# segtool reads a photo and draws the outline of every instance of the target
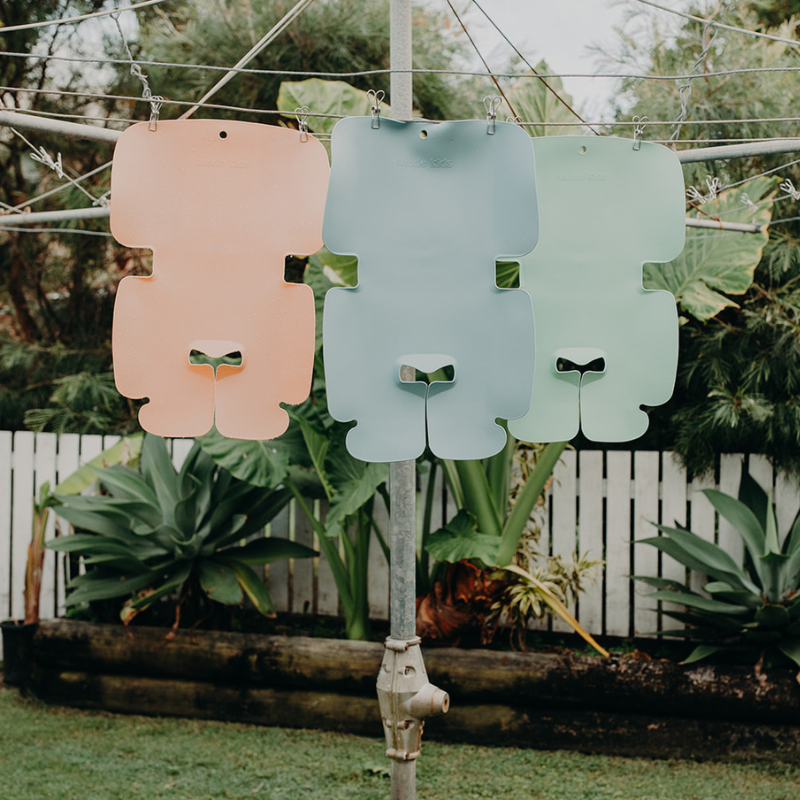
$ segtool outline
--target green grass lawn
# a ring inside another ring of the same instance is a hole
[[[388,765],[381,740],[304,730],[290,730],[225,723],[126,716],[51,708],[0,689],[0,800],[114,800],[168,798],[179,800],[238,798],[353,800],[389,798]],[[614,758],[567,753],[426,743],[418,767],[418,797],[422,800],[602,800],[796,800],[800,795],[800,767],[763,763],[705,763]]]

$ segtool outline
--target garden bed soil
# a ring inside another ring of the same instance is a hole
[[[424,649],[430,681],[451,694],[451,712],[428,721],[425,736],[441,740],[651,757],[800,759],[800,687],[790,669],[768,669],[757,675],[751,666],[689,665],[619,656],[608,659],[564,653],[504,652],[440,647]],[[35,636],[29,690],[46,702],[118,712],[219,719],[291,727],[316,728],[379,736],[381,727],[374,685],[383,650],[380,643],[276,635],[180,631],[172,641],[165,640],[166,630],[59,620],[40,623]]]

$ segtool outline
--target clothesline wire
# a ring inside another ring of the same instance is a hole
[[[468,70],[424,69],[391,70],[387,68],[344,72],[325,72],[247,68],[234,69],[230,67],[145,60],[138,60],[138,64],[144,66],[226,72],[232,71],[252,75],[282,75],[296,77],[342,78],[392,74],[432,74],[448,76],[489,77],[485,72]],[[511,72],[507,73],[493,72],[493,77],[513,80],[520,79],[532,80],[573,78],[582,79],[625,79],[675,82],[688,79],[691,75],[652,75],[633,73],[549,73]],[[86,57],[40,54],[9,51],[0,51],[0,56],[27,58],[41,60],[54,60],[76,63],[89,63],[119,65],[130,65],[128,60],[103,57]],[[745,74],[784,73],[800,72],[800,67],[760,67],[713,71],[703,74],[703,79]]]
[[[727,189],[734,188],[762,177],[782,171],[798,164],[800,164],[800,159],[792,161],[780,166],[757,174],[731,184],[726,184],[724,188]]]
[[[523,62],[530,69],[533,74],[538,76],[539,74],[535,68],[527,59],[523,54],[510,40],[494,20],[476,0],[472,0],[472,2]],[[591,127],[593,123],[587,123],[581,116],[544,78],[541,78],[541,82],[549,92],[579,120],[597,135],[601,135],[595,130]]]
[[[12,92],[88,98],[102,100],[115,100],[140,103],[149,101],[139,96],[109,94],[84,91],[75,91],[21,87],[0,86],[0,92]],[[682,125],[740,124],[782,122],[800,122],[800,116],[778,117],[720,118],[683,120]],[[263,109],[207,102],[200,105],[204,108],[262,115],[285,115],[291,117],[294,113],[277,109]],[[129,119],[44,111],[18,108],[16,112],[47,116],[128,123],[133,121]],[[635,127],[638,123],[630,120],[582,122],[586,127]],[[574,127],[576,122],[552,121],[538,121],[517,123],[524,127]],[[346,115],[331,114],[309,111],[305,116],[322,118],[345,119]],[[678,119],[671,120],[649,120],[646,127],[675,125]],[[164,98],[163,105],[186,106],[195,106],[195,101],[168,100]],[[422,121],[435,121],[418,118]],[[677,140],[678,143],[690,140]]]
[[[499,82],[492,72],[488,64],[470,33],[450,0],[445,0],[452,13],[455,17],[486,70],[487,73],[495,85],[498,91],[507,105],[513,117],[518,118],[517,114],[502,88]]]
[[[767,34],[761,32],[722,23],[706,18],[701,17],[664,6],[649,0],[636,0],[637,2],[680,17],[712,26],[716,28],[722,29],[755,37],[788,44],[796,46],[800,46],[800,41],[783,37]]]
[[[27,23],[18,25],[0,27],[0,35],[7,33],[31,29],[68,24],[78,23],[90,19],[113,15],[122,12],[137,9],[162,3],[166,0],[143,0],[143,2],[117,8],[89,13],[73,17]]]
[[[40,201],[63,191],[68,188],[70,184],[62,184],[54,188],[27,200],[15,206],[6,206],[9,213],[23,212],[24,209]],[[77,184],[93,176],[110,167],[113,162],[109,161],[74,179]]]
[[[10,129],[12,133],[27,145],[32,154],[32,158],[55,172],[59,179],[64,179],[68,182],[64,186],[72,186],[82,192],[95,205],[102,202],[90,192],[76,179],[66,173],[63,168],[61,162],[61,155],[59,151],[57,161],[54,161],[52,157],[45,148],[41,147],[37,148],[34,144],[15,128],[11,127]]]
[[[782,141],[794,141],[800,137],[742,137],[736,138],[713,138],[681,139],[676,142],[670,139],[660,138],[645,140],[652,143],[665,144],[701,144],[714,145],[730,143],[766,142],[778,139]],[[107,118],[49,112],[16,110],[20,114],[29,113],[34,116],[59,117],[118,122],[130,125],[142,120],[115,118]],[[207,108],[212,108],[244,112],[248,113],[290,117],[294,115],[290,112],[275,110],[255,109],[240,107],[234,107],[215,104],[208,104]],[[562,127],[565,123],[543,122],[533,122],[531,123],[516,123],[523,127]],[[336,119],[347,119],[347,115],[338,115],[309,112],[306,116]],[[415,118],[416,121],[435,123],[438,121],[422,118]],[[619,125],[626,125],[630,123],[601,123],[611,127]],[[313,134],[318,138],[330,134]],[[577,123],[570,123],[573,127]],[[664,121],[664,125],[670,124]]]

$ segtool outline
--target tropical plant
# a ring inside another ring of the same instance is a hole
[[[108,494],[93,496],[56,494],[56,513],[72,524],[79,532],[47,542],[55,551],[82,555],[87,571],[71,580],[67,600],[69,606],[112,598],[128,598],[120,617],[126,622],[158,600],[174,593],[178,596],[174,625],[178,626],[182,606],[189,605],[189,613],[198,620],[205,598],[228,605],[240,604],[245,594],[261,614],[270,615],[274,609],[263,578],[253,568],[284,558],[302,558],[316,555],[312,549],[284,539],[259,535],[267,523],[283,508],[292,496],[287,489],[262,489],[238,480],[215,462],[195,443],[178,472],[173,465],[163,438],[146,434],[138,471],[119,464],[97,471],[97,477]]]
[[[498,454],[483,461],[458,461],[442,460],[441,464],[454,500],[459,511],[455,518],[441,529],[430,534],[423,548],[437,560],[452,562],[464,559],[478,559],[486,565],[502,567],[511,563],[527,525],[531,513],[547,483],[565,447],[565,442],[550,443],[544,447],[513,503],[509,503],[512,458],[517,441],[509,436],[505,448]]]
[[[723,219],[727,222],[756,224],[762,226],[760,232],[740,236],[722,235],[712,230],[699,231],[692,229],[680,257],[668,263],[649,263],[644,266],[644,287],[650,289],[663,289],[673,294],[682,313],[688,315],[701,322],[706,322],[727,308],[739,308],[738,304],[729,295],[743,296],[753,283],[754,273],[769,238],[768,228],[772,213],[771,201],[775,198],[777,181],[773,178],[761,178],[749,182],[745,187],[728,189],[704,198],[688,215],[692,219]],[[744,195],[752,204],[759,204],[755,211],[742,203]]]
[[[651,412],[652,425],[641,447],[676,450],[691,475],[712,470],[719,452],[757,452],[766,454],[781,469],[800,472],[800,413],[796,399],[800,378],[800,360],[797,355],[800,296],[800,226],[796,194],[788,191],[787,179],[800,185],[795,157],[775,154],[683,165],[685,181],[691,192],[688,216],[763,224],[769,220],[768,236],[687,229],[687,249],[673,265],[645,265],[647,286],[677,289],[684,323],[681,328],[679,368],[673,400]],[[785,108],[799,92],[792,72],[799,64],[797,48],[784,42],[756,39],[694,21],[682,22],[678,31],[666,16],[643,6],[630,23],[637,28],[621,32],[617,54],[605,49],[605,66],[630,75],[647,74],[658,77],[697,74],[697,79],[677,87],[674,81],[626,79],[620,85],[618,119],[627,126],[634,114],[656,120],[686,119],[682,124],[647,126],[644,137],[685,140],[712,143],[741,139],[766,139],[794,136],[795,123],[785,119]],[[759,2],[725,2],[716,7],[713,20],[738,27],[764,30],[765,22],[779,37],[794,38],[798,17],[788,20],[795,3]],[[782,190],[776,193],[766,181],[776,179]]]
[[[488,567],[489,580],[503,576],[507,582],[491,598],[486,608],[476,608],[476,619],[483,620],[484,611],[489,611],[487,621],[498,623],[503,617],[520,646],[524,646],[524,629],[529,619],[542,616],[546,609],[560,617],[602,654],[607,655],[569,611],[565,603],[581,591],[583,583],[598,564],[585,556],[570,565],[559,557],[548,558],[545,570],[535,565],[538,534],[532,528],[531,513],[539,500],[566,445],[563,441],[533,448],[509,438],[504,450],[485,461],[440,461],[458,511],[455,517],[439,530],[428,534],[430,515],[427,506],[423,514],[423,553],[431,555],[439,562],[461,562],[468,560]],[[445,622],[452,614],[442,601],[442,597],[459,595],[445,585],[452,572],[440,576],[418,607],[429,617],[425,622],[430,629],[452,626]],[[517,458],[517,474],[513,476],[514,453],[521,450],[526,456]],[[424,586],[428,565],[424,560],[419,571]],[[460,624],[471,624],[466,609],[462,609]]]
[[[513,564],[503,567],[502,571],[513,574],[517,579],[509,582],[502,596],[494,604],[491,610],[493,619],[504,624],[509,629],[509,639],[513,647],[515,638],[519,648],[524,650],[526,646],[526,635],[529,621],[542,618],[548,612],[556,615],[569,625],[601,655],[608,657],[609,653],[583,628],[567,607],[567,603],[576,601],[584,587],[583,582],[594,570],[601,563],[584,556],[566,564],[561,558],[547,557],[545,566],[533,566],[528,570]]]
[[[662,613],[688,626],[677,630],[662,630],[663,634],[701,640],[685,662],[693,662],[723,651],[734,651],[751,655],[754,659],[761,655],[761,664],[768,653],[778,651],[800,666],[800,512],[782,544],[779,537],[776,513],[770,497],[749,474],[743,474],[737,498],[709,488],[704,493],[721,517],[732,524],[745,545],[744,567],[720,547],[682,527],[671,527],[654,523],[663,535],[636,542],[656,547],[689,569],[708,576],[703,595],[679,581],[649,576],[635,576],[635,579],[654,587],[656,591],[648,595],[651,599],[685,606],[683,611],[664,609]]]
[[[323,398],[316,396],[291,413],[292,421],[286,435],[269,442],[250,442],[222,437],[215,430],[198,440],[206,452],[238,478],[260,486],[283,485],[282,491],[293,497],[310,522],[329,565],[339,594],[348,639],[367,639],[369,634],[369,608],[367,592],[367,572],[371,532],[375,531],[388,559],[388,548],[373,515],[376,491],[383,487],[388,478],[388,464],[367,464],[350,456],[345,447],[346,426],[334,421],[326,412]],[[326,512],[315,512],[315,498],[327,501]],[[322,404],[315,408],[315,400]]]

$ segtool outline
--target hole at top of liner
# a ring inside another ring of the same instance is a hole
[[[587,150],[586,146],[581,146],[579,149],[579,153],[581,154],[585,154],[587,151]]]
[[[421,139],[426,139],[428,135],[427,131],[423,129],[424,130],[421,130],[419,135]]]
[[[219,136],[222,140],[223,139],[227,138],[227,132],[223,130],[219,132]]]

